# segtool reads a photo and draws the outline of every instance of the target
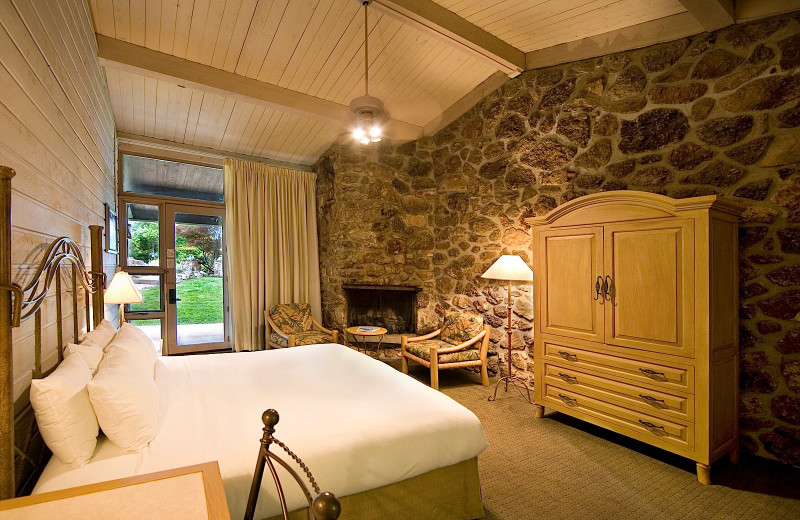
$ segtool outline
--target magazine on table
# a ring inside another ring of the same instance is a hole
[[[380,327],[370,326],[359,326],[356,331],[363,332],[373,332],[377,331],[381,328]]]

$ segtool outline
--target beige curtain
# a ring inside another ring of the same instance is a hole
[[[314,317],[321,320],[321,306],[315,188],[317,174],[259,163],[225,158],[224,167],[229,284],[234,349],[239,350],[256,350],[265,348],[265,322],[264,311],[279,303],[310,303]]]

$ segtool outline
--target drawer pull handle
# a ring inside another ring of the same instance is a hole
[[[648,395],[639,394],[639,397],[648,404],[656,408],[663,409],[668,408],[664,400],[662,399],[658,399]]]
[[[558,396],[563,402],[569,406],[573,407],[577,405],[577,400],[563,394],[558,394]]]
[[[558,351],[558,354],[567,361],[575,362],[579,361],[577,355],[564,351]]]
[[[647,429],[652,433],[659,436],[666,436],[667,434],[665,428],[661,426],[656,425],[650,422],[644,421],[640,419],[639,422]]]
[[[572,376],[564,373],[559,373],[559,377],[566,382],[572,384],[578,384],[578,382],[577,377]]]
[[[655,371],[650,369],[639,368],[640,372],[641,372],[646,376],[654,380],[663,382],[667,381],[666,375],[662,372]]]

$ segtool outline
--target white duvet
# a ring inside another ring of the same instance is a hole
[[[140,454],[124,453],[103,437],[89,466],[73,470],[52,457],[33,492],[38,493],[216,460],[219,464],[232,519],[243,516],[261,438],[261,413],[268,408],[275,408],[281,416],[275,434],[304,460],[322,488],[341,497],[390,484],[475,457],[488,446],[480,424],[474,414],[450,398],[384,364],[341,345],[325,344],[249,353],[163,357],[157,361],[155,376],[161,398],[159,434]],[[269,517],[281,513],[271,478],[266,470],[255,518]],[[281,477],[290,510],[305,506],[305,498],[286,472]]]

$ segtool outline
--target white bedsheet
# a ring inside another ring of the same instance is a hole
[[[38,493],[209,461],[218,460],[232,518],[243,516],[261,437],[261,414],[267,408],[275,408],[281,416],[275,434],[305,461],[322,488],[341,497],[389,484],[475,457],[488,446],[476,415],[450,398],[376,360],[335,343],[259,352],[158,358],[155,375],[161,398],[159,434],[140,454],[125,454],[104,438],[89,466],[72,470],[52,457],[33,492]],[[281,513],[271,479],[266,470],[255,518],[267,517]],[[304,496],[286,473],[281,476],[290,510],[305,506]]]

